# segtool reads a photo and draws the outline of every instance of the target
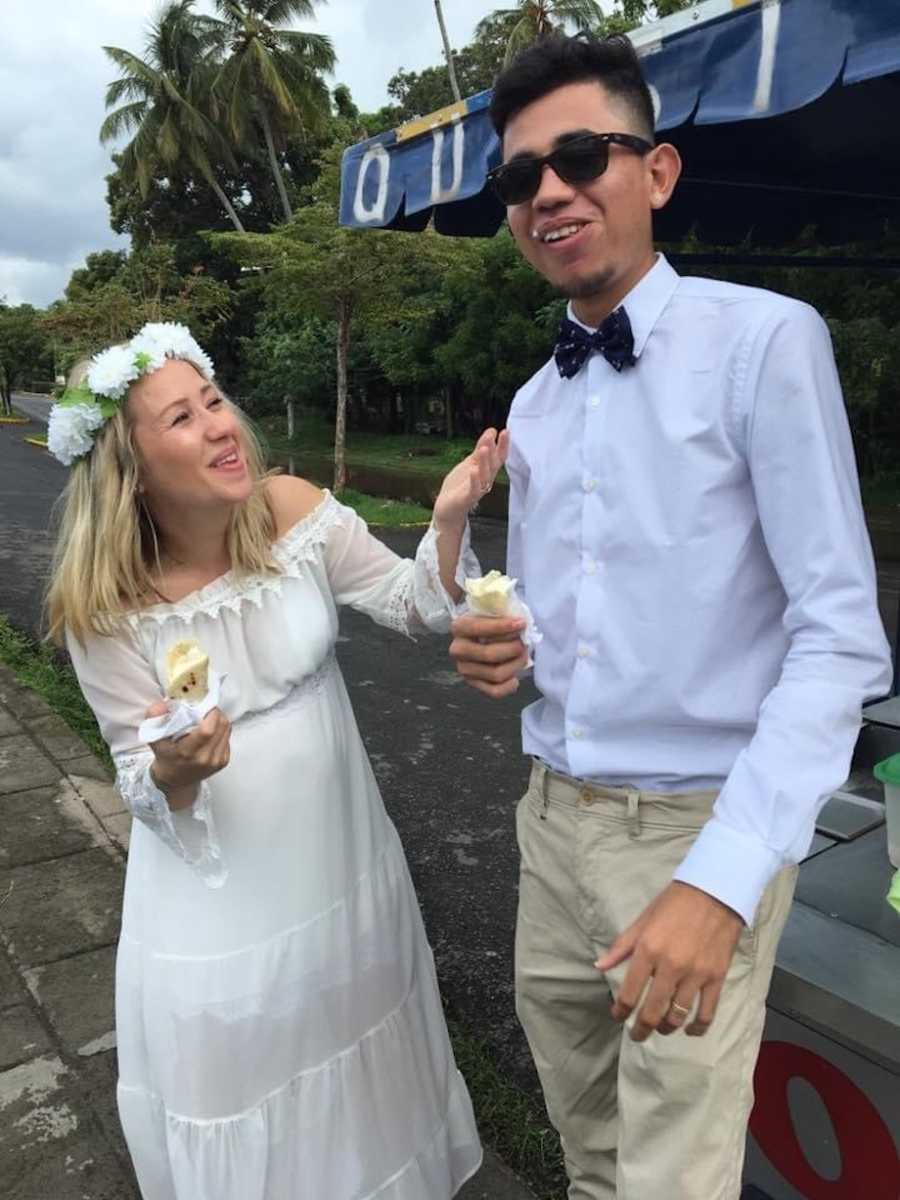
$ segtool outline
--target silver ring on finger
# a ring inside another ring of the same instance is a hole
[[[690,1008],[683,1006],[673,999],[670,1004],[670,1014],[676,1018],[676,1023],[681,1024],[690,1014]]]

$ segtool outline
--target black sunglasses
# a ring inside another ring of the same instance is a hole
[[[508,207],[531,201],[540,189],[544,166],[549,165],[560,179],[572,185],[590,182],[604,173],[608,165],[610,144],[620,145],[643,155],[653,150],[652,144],[637,136],[621,133],[591,134],[571,138],[543,157],[529,156],[514,159],[490,171],[487,177],[502,203]]]

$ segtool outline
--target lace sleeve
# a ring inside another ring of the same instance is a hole
[[[192,808],[172,812],[163,793],[154,785],[149,770],[154,754],[139,741],[138,728],[148,708],[163,692],[132,628],[124,621],[113,636],[90,635],[82,642],[70,636],[66,642],[84,697],[92,709],[117,766],[117,786],[127,808],[189,866],[197,871],[209,887],[219,887],[228,874],[221,860],[210,801],[209,783],[202,783]]]
[[[459,613],[465,611],[465,601],[457,605],[445,590],[440,576],[436,530],[432,524],[419,545],[415,559],[411,609],[407,609],[409,619],[435,632],[445,632],[449,630],[451,618]],[[479,578],[482,573],[480,565],[471,547],[470,529],[467,522],[461,545],[455,575],[456,582],[462,590],[465,578]]]
[[[402,559],[369,532],[365,522],[354,512],[331,500],[341,515],[331,523],[324,549],[325,566],[335,602],[365,613],[378,623],[409,636],[423,629],[446,633],[458,608],[443,587],[439,573],[436,532],[431,526],[420,543],[414,560]],[[456,576],[458,582],[481,573],[477,560],[471,550],[468,527],[463,540]]]
[[[196,800],[190,808],[172,811],[165,796],[155,785],[149,770],[154,757],[150,751],[131,755],[115,756],[117,772],[116,784],[124,803],[135,818],[152,830],[176,855],[197,872],[209,888],[219,888],[226,882],[228,872],[222,861],[210,799],[210,789],[207,780],[200,783]]]

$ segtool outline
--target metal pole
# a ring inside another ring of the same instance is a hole
[[[452,91],[456,102],[460,102],[462,99],[456,75],[454,61],[442,10],[441,0],[434,0],[439,25],[443,42]]]

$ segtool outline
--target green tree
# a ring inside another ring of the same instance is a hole
[[[59,343],[66,365],[86,354],[129,338],[147,321],[178,321],[188,325],[200,342],[208,343],[228,319],[235,302],[235,296],[228,284],[201,270],[180,271],[173,245],[156,243],[126,257],[113,276],[92,270],[91,263],[75,272],[66,290],[66,299],[51,306],[43,321],[44,330]]]
[[[492,239],[468,243],[446,275],[446,294],[453,315],[445,338],[433,351],[438,366],[448,381],[458,381],[469,398],[472,424],[475,429],[504,422],[514,393],[546,360],[552,349],[558,309],[557,296],[549,284],[523,261],[507,229],[502,231]]]
[[[271,172],[277,188],[285,219],[290,221],[292,209],[278,155],[293,134],[322,128],[331,112],[329,91],[320,73],[332,71],[336,61],[331,41],[324,35],[281,28],[287,20],[312,18],[318,0],[215,0],[221,19],[217,24],[220,47],[230,46],[230,53],[213,86],[225,105],[228,127],[235,146],[244,150],[253,145],[257,130],[262,131]]]
[[[541,37],[557,31],[589,31],[603,28],[605,18],[602,10],[596,0],[519,0],[515,8],[496,10],[491,16],[502,20],[509,19],[512,23],[506,46],[506,62],[510,61],[521,49]]]
[[[127,262],[128,256],[126,251],[103,250],[86,255],[85,266],[74,270],[66,287],[65,292],[67,299],[73,300],[92,292],[98,287],[108,283],[115,279]]]
[[[0,410],[6,415],[12,414],[12,392],[18,387],[42,374],[46,377],[52,373],[53,365],[52,344],[42,323],[42,312],[27,304],[8,306],[0,298]]]
[[[435,234],[401,235],[380,231],[353,231],[340,226],[337,219],[342,147],[348,139],[349,129],[343,138],[321,157],[322,174],[304,197],[308,202],[297,210],[291,221],[267,234],[211,234],[213,244],[228,249],[242,265],[266,272],[266,292],[270,308],[300,318],[314,317],[336,323],[336,405],[334,490],[339,492],[346,483],[345,451],[351,335],[356,319],[400,326],[413,322],[420,311],[416,296],[411,296],[408,284],[421,273],[425,261],[448,263],[449,246]]]
[[[504,38],[504,62],[508,63],[522,49],[540,37],[556,31],[584,31],[602,35],[626,32],[648,21],[664,17],[697,4],[700,0],[618,0],[612,11],[606,15],[595,0],[519,0],[515,8],[496,10],[481,22],[476,31],[476,40],[486,43],[500,33]]]
[[[146,197],[156,174],[169,179],[183,175],[186,167],[199,174],[215,194],[236,230],[244,230],[236,209],[218,181],[213,163],[221,160],[233,169],[235,157],[206,109],[211,79],[210,56],[218,42],[218,22],[193,12],[193,0],[171,0],[150,27],[143,58],[127,50],[108,46],[103,48],[122,73],[107,89],[106,108],[111,109],[99,131],[104,144],[126,133],[134,134],[120,155],[118,168],[124,180],[136,185],[142,197]]]
[[[479,24],[472,42],[453,54],[456,73],[463,96],[469,96],[490,88],[503,65],[509,37],[518,15],[501,12],[485,17]],[[453,102],[453,97],[446,70],[443,66],[434,66],[415,72],[400,70],[388,81],[387,90],[395,105],[381,111],[389,117],[385,128],[431,113]]]
[[[628,23],[630,28],[652,20],[663,18],[696,5],[700,0],[618,0],[615,14]]]

